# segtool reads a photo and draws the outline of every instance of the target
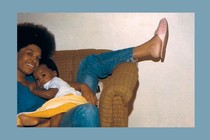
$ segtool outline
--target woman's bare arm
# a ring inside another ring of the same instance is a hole
[[[82,95],[89,103],[97,105],[95,104],[97,104],[97,100],[96,96],[89,87],[88,85],[75,82],[70,82],[72,83],[68,83],[74,88],[76,88],[74,89],[80,91]]]

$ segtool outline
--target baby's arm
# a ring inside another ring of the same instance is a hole
[[[54,98],[56,94],[58,91],[58,89],[56,88],[51,88],[47,90],[38,88],[36,88],[31,91],[31,92],[36,95],[46,99],[50,99]]]
[[[58,89],[56,88],[50,88],[47,90],[41,88],[37,86],[38,85],[34,82],[32,83],[30,83],[29,88],[32,93],[36,95],[46,99],[50,99],[54,98],[54,97],[58,91]]]

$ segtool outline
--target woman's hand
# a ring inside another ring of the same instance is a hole
[[[83,97],[90,103],[96,105],[98,104],[98,100],[97,100],[96,96],[89,87],[85,84],[83,84],[75,82],[69,82],[69,83],[71,86],[72,87],[76,90],[77,90],[81,92]]]
[[[85,84],[81,84],[81,91],[82,95],[88,102],[92,104],[97,105],[98,101],[96,96],[89,87]]]

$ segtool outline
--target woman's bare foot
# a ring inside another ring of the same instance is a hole
[[[152,39],[145,43],[134,48],[133,55],[134,59],[138,59],[138,61],[151,60],[156,62],[160,60],[161,54],[161,50],[162,42],[160,38],[159,39],[158,35],[155,35]]]
[[[161,50],[162,42],[160,38],[159,39],[158,35],[155,35],[151,40],[151,45],[148,47],[150,54],[151,59],[154,60],[159,61],[161,57]]]
[[[21,124],[24,126],[35,126],[39,123],[39,119],[34,117],[31,117],[21,114],[19,116]]]
[[[168,23],[166,19],[167,18],[164,18],[160,20],[157,30],[156,29],[155,34],[152,39],[143,44],[138,46],[134,48],[133,55],[134,59],[136,59],[140,61],[146,60],[150,60],[157,61],[161,60],[161,62],[163,62],[165,58],[166,49],[168,38]]]

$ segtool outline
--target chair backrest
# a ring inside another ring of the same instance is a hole
[[[55,62],[58,68],[59,72],[59,77],[66,81],[74,81],[76,80],[76,76],[78,69],[79,64],[82,59],[91,54],[98,54],[109,51],[111,50],[107,50],[99,49],[100,50],[92,49],[81,49],[79,50],[64,50],[56,51],[53,56],[52,58]]]

